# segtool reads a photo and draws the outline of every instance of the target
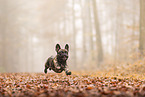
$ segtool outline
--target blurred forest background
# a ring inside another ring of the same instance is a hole
[[[70,50],[68,62],[69,68],[72,70],[96,70],[102,68],[106,69],[111,66],[115,67],[120,66],[126,66],[131,65],[139,60],[141,65],[140,68],[144,70],[145,68],[144,54],[145,48],[145,0],[28,0],[0,0],[0,72],[43,72],[44,65],[48,57],[52,55],[56,55],[55,48],[55,44],[59,43],[63,49],[66,43],[68,43],[70,47]]]

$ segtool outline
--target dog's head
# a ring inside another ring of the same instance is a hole
[[[59,44],[56,44],[56,46],[57,58],[61,61],[66,61],[68,59],[69,45],[67,44],[65,45],[65,49],[61,49],[61,48]]]

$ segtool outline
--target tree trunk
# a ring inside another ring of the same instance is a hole
[[[74,11],[75,0],[72,0],[72,12],[73,20],[72,18],[73,26],[72,24],[73,28],[73,57],[74,63],[73,64],[77,67],[76,63],[77,65],[76,52],[76,33],[75,20],[75,9]]]
[[[88,19],[89,17],[88,21],[89,31],[90,39],[89,37],[90,41],[89,39],[90,46],[91,56],[91,61],[95,60],[94,59],[94,45],[93,38],[93,34],[92,27],[93,29],[92,24],[91,10],[91,1],[87,1],[87,3],[90,5],[87,6],[88,14],[89,12],[88,16],[89,14]]]
[[[86,6],[87,4],[86,3],[88,2],[84,1],[84,7],[83,4],[83,0],[81,0],[80,4],[82,9],[81,10],[82,26],[83,24],[82,31],[82,42],[83,46],[82,51],[82,64],[84,64],[86,59],[87,52],[86,43],[86,36],[87,30],[86,32],[87,24],[87,20],[86,22],[87,17],[86,12]]]
[[[139,49],[142,57],[144,55],[145,49],[145,0],[140,0],[140,32],[139,45]]]
[[[99,66],[100,64],[103,60],[103,54],[102,43],[100,31],[99,19],[98,18],[97,10],[96,7],[97,9],[96,4],[96,0],[93,0],[93,7],[94,19],[95,25],[94,23],[95,27],[96,35],[96,40],[97,52],[98,56],[97,54],[97,60]]]
[[[7,13],[7,1],[3,0],[5,1],[2,0],[0,3],[1,3],[0,6],[1,10],[2,8],[1,13],[2,13],[4,14],[1,14],[0,19],[1,19],[0,24],[0,35],[2,36],[0,36],[2,40],[0,41],[2,41],[1,54],[2,55],[0,60],[1,64],[0,62],[0,67],[2,67],[2,71],[7,71],[8,70],[7,67],[6,52],[6,35],[7,21],[8,18]]]

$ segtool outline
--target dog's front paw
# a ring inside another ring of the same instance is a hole
[[[71,71],[66,71],[66,75],[71,75]]]
[[[44,69],[44,72],[47,73],[47,69]]]

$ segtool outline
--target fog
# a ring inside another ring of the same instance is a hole
[[[0,72],[43,72],[45,63],[48,57],[52,56],[56,56],[55,46],[58,42],[64,49],[65,44],[69,44],[69,54],[68,65],[70,70],[96,70],[104,68],[105,70],[109,66],[113,64],[119,66],[123,64],[133,63],[135,61],[143,58],[145,49],[145,22],[143,22],[145,19],[144,15],[145,9],[143,6],[145,6],[145,2],[140,4],[141,0],[0,0]]]

